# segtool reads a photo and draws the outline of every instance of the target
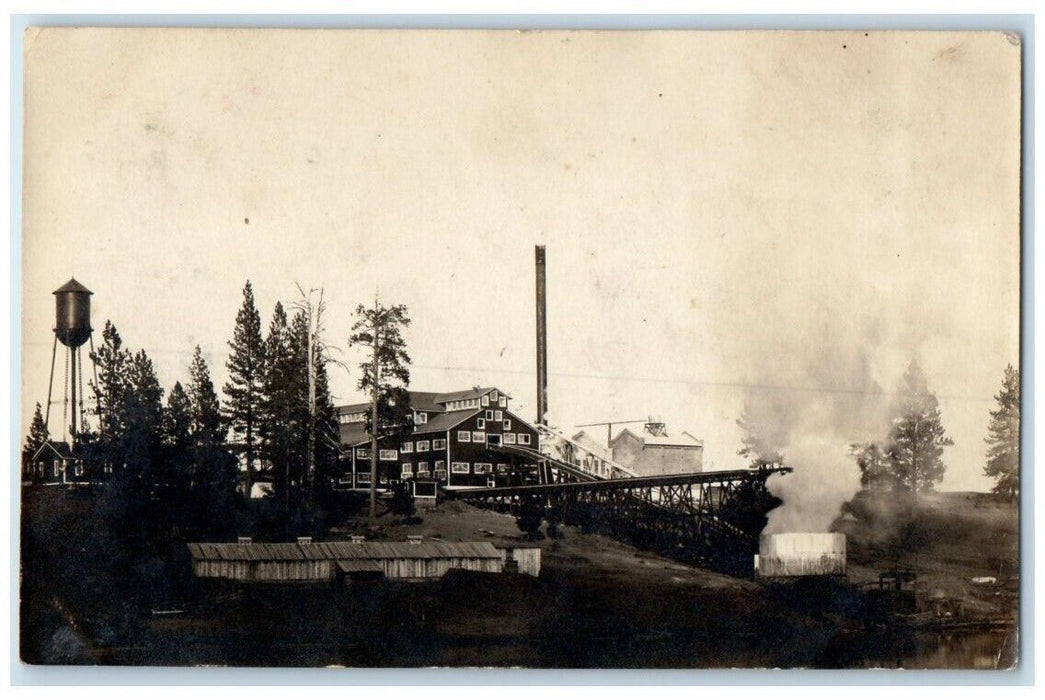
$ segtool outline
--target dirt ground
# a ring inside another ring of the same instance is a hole
[[[808,583],[801,587],[773,587],[684,565],[600,536],[565,527],[564,538],[539,540],[543,559],[541,577],[453,573],[442,580],[425,584],[386,582],[352,599],[328,586],[247,587],[195,580],[185,574],[187,563],[162,556],[126,563],[112,553],[113,542],[96,522],[91,494],[50,489],[23,493],[21,658],[32,663],[100,663],[186,665],[379,666],[479,666],[597,668],[843,667],[989,665],[1002,638],[981,635],[971,640],[919,633],[867,632],[854,620],[852,587],[830,582]],[[938,494],[907,503],[883,494],[862,494],[836,526],[848,535],[850,574],[854,581],[875,579],[879,570],[898,564],[916,567],[922,597],[941,589],[963,600],[967,617],[1015,616],[1018,528],[1015,506],[975,494]],[[362,533],[373,539],[403,540],[408,534],[449,541],[489,540],[497,546],[525,542],[513,517],[447,501],[434,509],[420,509],[413,524],[387,514],[372,525],[358,516],[335,523],[328,540]],[[973,584],[972,578],[994,576],[995,584]]]

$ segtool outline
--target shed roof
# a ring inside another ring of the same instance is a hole
[[[438,403],[437,399],[447,395],[441,392],[432,392],[410,391],[411,408],[416,411],[431,412],[442,412],[446,408]],[[340,415],[364,412],[370,409],[370,402],[362,402],[360,403],[350,404],[337,407],[337,411]]]
[[[671,436],[664,436],[642,435],[646,445],[665,446],[674,446],[695,447],[702,446],[703,442],[695,438],[686,432]]]
[[[428,422],[417,426],[414,430],[414,434],[421,434],[441,432],[451,429],[468,419],[481,412],[477,409],[463,409],[439,414],[428,420]]]
[[[359,403],[340,406],[336,409],[339,415],[358,413],[365,412],[370,408],[370,403],[366,402],[367,403]]]
[[[49,451],[57,455],[60,459],[67,460],[72,458],[72,451],[69,443],[62,441],[58,441],[46,440],[32,455],[30,461],[36,461],[43,452]]]
[[[448,393],[439,394],[433,400],[440,404],[452,401],[478,398],[496,389],[496,387],[477,388]]]
[[[436,402],[437,397],[443,396],[438,392],[430,392],[410,391],[411,408],[416,411],[433,412],[440,412],[446,409]]]
[[[189,543],[188,547],[193,560],[250,561],[278,561],[299,560],[328,561],[398,559],[471,558],[489,559],[500,558],[501,554],[490,542],[423,542],[416,544],[404,542],[325,542],[301,544],[295,543]]]
[[[656,436],[646,433],[639,435],[626,428],[625,428],[610,441],[611,447],[626,436],[630,436],[632,439],[640,441],[646,446],[677,447],[703,447],[703,442],[695,438],[685,431],[673,436]]]
[[[370,435],[366,430],[366,423],[348,423],[339,425],[339,430],[340,444],[348,446],[355,446],[362,443],[371,441]]]

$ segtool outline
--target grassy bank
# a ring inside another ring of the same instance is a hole
[[[183,546],[127,556],[99,517],[97,493],[34,488],[23,493],[22,659],[35,663],[67,663],[396,666],[655,667],[813,667],[894,665],[896,660],[928,657],[920,645],[939,643],[913,635],[869,639],[849,612],[848,587],[813,587],[792,598],[750,580],[738,579],[683,565],[602,537],[567,528],[563,539],[542,539],[543,569],[541,577],[454,574],[427,584],[385,582],[353,598],[329,585],[246,587],[191,579]],[[925,590],[942,587],[969,600],[970,615],[1014,614],[1016,511],[1013,505],[970,494],[941,494],[902,503],[882,494],[862,494],[837,526],[848,535],[852,578],[872,580],[879,570],[899,563],[915,566]],[[413,533],[448,541],[490,540],[498,545],[523,541],[512,517],[447,501],[409,525],[388,514],[374,524],[351,516],[332,521],[331,540],[362,532],[372,539],[400,540]],[[985,587],[970,582],[979,576],[994,576],[999,584]]]

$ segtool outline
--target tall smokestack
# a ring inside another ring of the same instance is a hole
[[[535,249],[536,271],[536,339],[537,361],[537,415],[536,420],[538,424],[544,424],[547,407],[547,349],[546,316],[545,261],[545,247],[537,245]]]

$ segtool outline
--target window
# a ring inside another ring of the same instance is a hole
[[[516,435],[513,433],[503,433],[503,440],[504,444],[516,444]]]
[[[445,469],[436,469],[434,473],[434,477],[438,480],[446,480],[447,474]]]
[[[494,415],[494,419],[497,421],[502,421],[503,419],[503,413],[501,410],[497,410]]]
[[[502,475],[506,474],[508,470],[508,465],[505,463],[498,463],[496,466],[496,473]]]
[[[486,474],[492,472],[492,464],[488,463],[475,463],[474,468],[474,474]]]
[[[369,458],[370,452],[368,448],[361,448],[356,448],[356,453],[357,457],[364,458]]]
[[[471,433],[468,431],[458,431],[457,436],[459,442],[466,443],[471,441]]]
[[[472,441],[476,443],[485,443],[485,432],[481,431],[472,431]]]
[[[530,435],[525,433],[518,433],[518,444],[523,445],[530,445],[531,441]]]
[[[413,472],[411,463],[403,463],[401,466],[401,474],[402,478],[406,478],[412,476]]]
[[[475,426],[479,429],[485,429],[485,419],[481,418],[477,418],[477,426]]]
[[[379,452],[379,459],[383,461],[394,461],[398,457],[397,450],[393,449],[380,449]]]
[[[466,462],[452,462],[451,469],[452,473],[457,474],[469,474],[469,464]]]
[[[482,398],[482,405],[485,406],[489,405],[489,401],[490,399],[489,395],[483,395]]]
[[[494,412],[491,410],[487,410],[485,413],[485,419],[488,420],[494,420]]]
[[[415,424],[427,424],[427,413],[423,412],[415,413]]]
[[[417,452],[423,452],[429,450],[429,441],[425,440],[426,441],[417,441]]]
[[[433,450],[440,450],[446,448],[446,439],[437,439],[433,441],[432,446]]]
[[[498,404],[501,408],[506,408],[506,399],[507,398],[502,395],[499,399]]]
[[[405,454],[413,451],[413,442],[404,442],[401,447],[401,452]]]
[[[511,430],[511,420],[509,419],[504,419],[503,424],[503,430],[508,431],[506,430]]]
[[[498,392],[497,390],[493,390],[490,395],[491,396],[491,400],[495,402],[498,400]]]
[[[445,475],[445,460],[436,460],[435,465],[435,472],[443,471]]]
[[[357,483],[362,484],[370,484],[370,476],[367,472],[358,474],[356,479]]]
[[[422,476],[427,477],[429,474],[429,466],[428,462],[420,462],[418,465],[418,476]]]
[[[338,479],[338,483],[341,484],[350,484],[352,480],[350,475],[346,475],[344,476],[340,476]]]

